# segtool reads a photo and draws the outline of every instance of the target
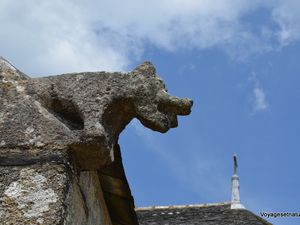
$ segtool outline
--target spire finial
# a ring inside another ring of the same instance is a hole
[[[237,166],[238,168],[237,159],[237,153],[233,154],[234,168],[234,173],[231,180],[232,182],[232,188],[231,205],[231,209],[244,209],[245,207],[241,204],[240,197],[240,191],[239,178],[237,174]]]

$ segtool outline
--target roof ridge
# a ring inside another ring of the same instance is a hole
[[[201,207],[218,206],[229,205],[232,203],[228,202],[221,202],[219,203],[212,203],[196,204],[179,205],[157,206],[153,206],[141,207],[135,208],[136,211],[139,211],[153,209],[167,209],[182,208],[197,207]]]

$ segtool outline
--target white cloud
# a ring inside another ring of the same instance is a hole
[[[91,0],[87,2],[76,0],[67,0],[63,1],[31,0],[18,1],[14,0],[0,0],[0,43],[1,55],[8,58],[26,72],[36,74],[60,73],[70,71],[95,70],[124,70],[134,58],[138,57],[143,53],[146,43],[170,51],[175,51],[179,49],[201,49],[215,47],[225,50],[231,57],[242,58],[250,54],[268,51],[272,49],[270,40],[275,38],[283,46],[299,39],[300,35],[300,3],[292,0],[269,0],[265,1],[231,0],[220,0],[216,2],[209,0],[156,0],[150,1],[130,0],[126,1],[108,0]],[[278,24],[278,28],[270,27],[266,24],[255,24],[262,30],[260,35],[253,32],[243,18],[263,7],[271,12],[271,20]]]
[[[88,15],[84,5],[74,1],[60,1],[56,0],[50,1],[38,1],[33,0],[19,1],[1,0],[0,7],[0,45],[1,53],[4,57],[8,57],[14,64],[29,73],[39,74],[48,73],[60,73],[69,71],[96,70],[102,69],[109,70],[121,69],[128,63],[124,48],[119,48],[119,45],[112,46],[113,40],[107,38],[103,40],[96,35],[91,24],[93,17]]]
[[[262,112],[268,110],[269,108],[269,104],[267,100],[265,92],[260,82],[257,78],[257,76],[255,72],[252,72],[252,73],[248,80],[250,87],[251,85],[251,89],[250,102],[252,107],[252,111],[251,114],[254,114],[258,112]]]
[[[256,112],[260,111],[264,111],[268,109],[269,108],[264,91],[261,87],[257,86],[255,86],[253,90],[254,98],[254,111]]]
[[[300,37],[300,3],[299,1],[291,0],[276,0],[270,2],[273,2],[272,9],[272,17],[274,21],[278,24],[280,28],[277,33],[278,39],[282,46],[289,44],[293,41],[298,41]]]

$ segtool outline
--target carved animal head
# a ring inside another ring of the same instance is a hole
[[[193,103],[191,99],[184,98],[180,98],[173,96],[169,95],[166,89],[164,82],[156,75],[156,71],[154,66],[149,62],[145,62],[132,71],[131,75],[135,81],[134,82],[138,84],[136,87],[134,104],[136,112],[136,116],[141,122],[145,126],[156,131],[165,132],[172,128],[176,127],[178,124],[177,119],[177,115],[186,115],[190,114],[192,105]]]

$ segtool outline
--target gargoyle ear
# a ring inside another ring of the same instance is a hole
[[[135,68],[132,72],[133,75],[138,75],[155,76],[156,74],[156,70],[154,66],[151,62],[147,61],[144,62],[144,63]]]

